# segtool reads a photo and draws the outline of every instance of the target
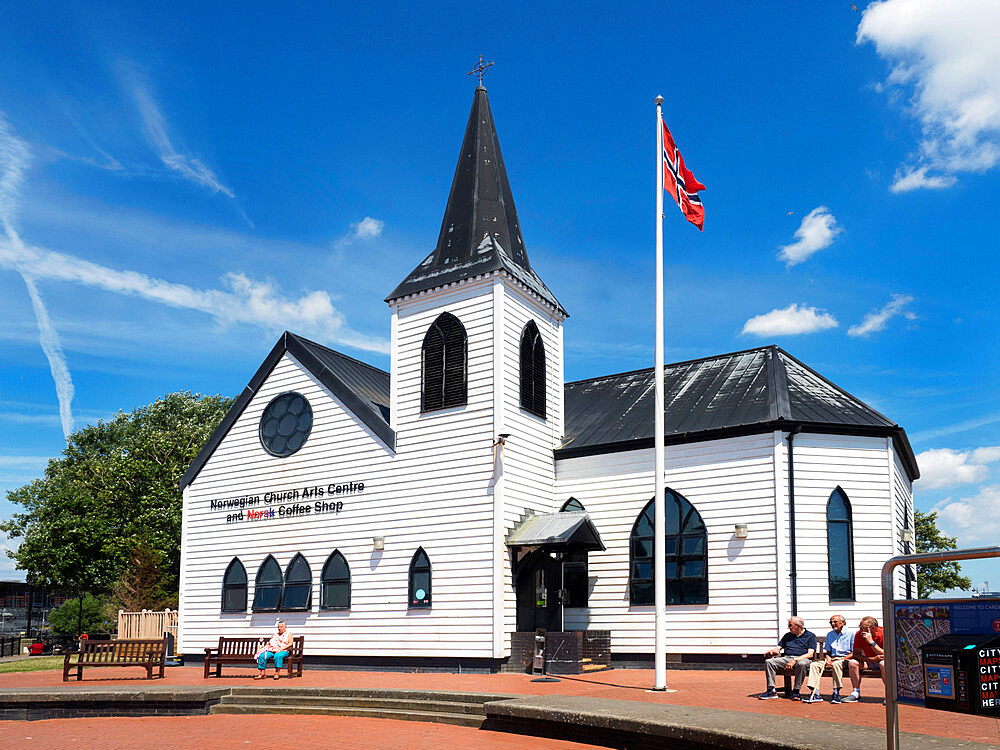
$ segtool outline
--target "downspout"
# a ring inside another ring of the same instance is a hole
[[[788,494],[790,527],[789,532],[790,556],[790,572],[789,576],[791,589],[791,616],[797,616],[797,570],[796,547],[795,503],[794,480],[794,459],[793,444],[794,436],[801,431],[801,426],[795,426],[789,431],[788,440]]]

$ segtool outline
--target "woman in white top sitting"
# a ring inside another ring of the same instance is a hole
[[[277,631],[271,638],[258,657],[259,674],[254,678],[258,680],[265,678],[266,672],[266,666],[269,659],[273,658],[275,666],[274,679],[279,679],[283,661],[288,656],[293,638],[292,634],[287,631],[286,624],[282,619],[277,622]]]

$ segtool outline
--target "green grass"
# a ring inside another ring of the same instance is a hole
[[[21,659],[13,661],[0,663],[0,673],[25,672],[58,669],[62,667],[64,662],[64,656],[40,656],[27,659]]]

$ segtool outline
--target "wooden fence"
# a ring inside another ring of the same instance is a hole
[[[165,633],[170,633],[176,641],[177,636],[178,614],[177,610],[157,611],[143,610],[139,612],[126,612],[119,609],[117,635],[118,639],[145,639],[162,638]]]

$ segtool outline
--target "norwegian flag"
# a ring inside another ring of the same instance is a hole
[[[706,189],[685,166],[683,158],[675,144],[671,134],[665,123],[661,120],[662,130],[663,150],[662,154],[664,170],[663,189],[672,195],[688,221],[703,231],[704,217],[704,207],[697,192]]]

